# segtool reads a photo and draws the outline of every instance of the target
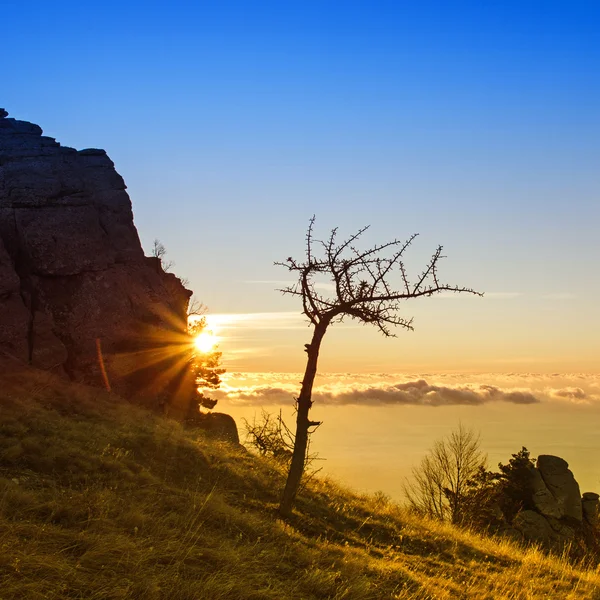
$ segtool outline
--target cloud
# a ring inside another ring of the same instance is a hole
[[[566,387],[568,388],[552,389],[547,390],[547,395],[552,399],[566,401],[576,404],[589,404],[600,400],[600,396],[599,395],[587,392],[580,387]],[[593,382],[589,387],[597,387]]]
[[[532,404],[540,402],[539,398],[528,390],[512,389],[506,390],[490,385],[469,385],[455,386],[433,385],[422,379],[398,383],[381,382],[374,384],[330,384],[317,387],[313,392],[312,401],[334,406],[353,405],[369,406],[396,405],[440,406],[463,405],[477,406],[491,402],[506,402],[516,404]],[[275,405],[288,404],[298,392],[299,387],[297,383],[282,381],[272,385],[261,384],[252,386],[226,387],[218,394],[235,404],[250,405]]]
[[[600,404],[600,374],[570,373],[476,373],[425,373],[415,374],[391,373],[321,373],[317,376],[313,393],[313,400],[323,405],[336,406],[348,405],[377,407],[381,406],[404,405],[438,407],[443,406],[476,406],[495,403],[518,405],[546,404],[551,402],[569,404],[573,407]],[[223,385],[214,395],[234,405],[243,406],[290,406],[299,393],[302,377],[302,373],[246,372],[230,371],[223,376]]]
[[[580,400],[583,400],[587,398],[587,394],[583,389],[579,388],[565,388],[563,389],[551,390],[550,393],[553,397],[560,398]]]

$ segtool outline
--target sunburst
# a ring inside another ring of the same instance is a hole
[[[212,332],[208,331],[204,331],[194,338],[194,343],[196,348],[199,352],[206,353],[210,352],[214,348],[216,344],[216,339]]]

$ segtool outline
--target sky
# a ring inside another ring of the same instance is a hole
[[[316,215],[316,237],[326,237],[333,226],[344,236],[369,223],[365,245],[420,234],[405,263],[415,276],[438,244],[444,245],[443,280],[485,292],[484,298],[443,296],[407,302],[402,315],[414,318],[415,332],[398,331],[398,339],[383,339],[376,331],[352,322],[332,328],[324,342],[320,365],[322,372],[600,373],[599,171],[600,157],[600,5],[596,2],[562,1],[392,1],[101,2],[5,0],[2,5],[0,104],[14,117],[34,122],[66,146],[106,148],[127,184],[142,245],[149,252],[155,237],[162,241],[175,268],[206,306],[230,372],[300,372],[304,365],[303,345],[311,337],[298,302],[275,291],[290,279],[275,261],[302,256],[309,217]]]

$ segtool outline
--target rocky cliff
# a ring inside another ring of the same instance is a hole
[[[10,118],[5,110],[0,109],[0,355],[4,370],[25,363],[44,369],[53,369],[79,381],[111,387],[128,396],[135,396],[151,403],[159,403],[170,397],[189,394],[190,384],[187,366],[186,312],[190,293],[174,275],[163,272],[158,260],[144,256],[133,220],[131,204],[124,182],[104,150],[93,149],[77,150],[62,146],[52,138],[43,135],[40,126]]]

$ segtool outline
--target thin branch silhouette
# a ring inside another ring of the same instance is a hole
[[[418,235],[414,234],[404,241],[397,239],[362,250],[357,247],[368,226],[363,227],[342,242],[337,241],[338,229],[334,228],[326,240],[318,240],[314,237],[315,215],[310,220],[306,235],[305,257],[301,262],[289,256],[285,262],[275,262],[297,276],[296,283],[278,290],[284,294],[301,298],[303,312],[314,328],[311,342],[304,347],[308,357],[300,394],[296,401],[296,428],[294,449],[285,488],[280,505],[281,515],[288,516],[291,512],[303,473],[310,432],[321,423],[309,420],[308,415],[313,403],[311,399],[321,342],[329,325],[347,318],[374,325],[386,337],[395,337],[393,329],[399,327],[413,331],[413,319],[400,315],[404,300],[431,296],[443,292],[467,293],[479,296],[484,295],[471,288],[443,283],[438,276],[438,264],[443,259],[442,246],[438,246],[423,271],[415,280],[411,281],[402,259]],[[325,278],[329,280],[331,293],[317,291],[317,286]]]

